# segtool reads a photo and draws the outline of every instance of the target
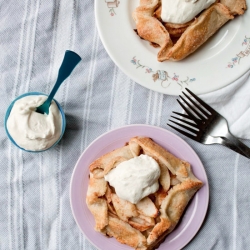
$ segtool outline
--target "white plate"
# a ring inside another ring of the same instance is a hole
[[[239,16],[225,24],[222,28],[201,47],[191,55],[182,61],[178,62],[158,62],[156,56],[159,49],[151,47],[148,42],[139,38],[134,31],[135,24],[132,18],[132,11],[138,6],[139,0],[95,0],[95,12],[97,25],[102,42],[109,55],[119,68],[126,74],[136,82],[149,89],[166,94],[173,95],[178,95],[184,87],[188,87],[197,94],[207,93],[223,87],[229,84],[244,74],[250,67],[250,30],[248,26],[250,18],[250,11],[248,10],[241,16]],[[246,0],[249,7],[250,5],[250,0]]]

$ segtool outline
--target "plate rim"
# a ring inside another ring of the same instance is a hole
[[[69,194],[71,211],[74,219],[77,225],[81,232],[92,245],[101,250],[85,233],[82,229],[76,217],[73,201],[72,199],[73,183],[77,169],[78,169],[79,163],[84,155],[88,150],[91,147],[103,137],[123,129],[127,129],[135,127],[142,127],[160,130],[161,132],[170,134],[182,142],[185,146],[189,148],[197,159],[199,163],[202,167],[202,171],[204,175],[206,181],[206,185],[202,188],[206,188],[206,195],[205,204],[203,207],[203,213],[198,224],[196,225],[196,229],[192,236],[184,242],[182,243],[181,248],[182,248],[188,244],[195,236],[199,231],[202,225],[203,224],[207,214],[209,203],[210,194],[210,190],[209,186],[208,179],[204,166],[200,159],[200,158],[191,146],[185,141],[180,137],[174,133],[168,130],[158,126],[143,124],[129,124],[131,125],[126,125],[113,129],[110,130],[100,135],[89,144],[81,154],[78,159],[75,165],[71,176],[70,183],[70,187]]]

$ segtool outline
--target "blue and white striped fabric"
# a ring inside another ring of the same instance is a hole
[[[149,124],[167,128],[166,123],[172,111],[180,111],[176,98],[151,91],[135,83],[120,71],[110,59],[100,40],[95,24],[93,0],[38,0],[8,1],[0,0],[0,7],[0,78],[0,98],[1,126],[0,140],[1,144],[0,159],[0,250],[32,250],[36,249],[47,250],[77,249],[92,250],[96,249],[81,233],[74,220],[70,209],[69,192],[70,179],[74,166],[83,150],[96,138],[103,133],[127,124]],[[192,146],[200,157],[206,169],[210,185],[210,204],[206,219],[197,235],[185,248],[194,250],[207,249],[225,249],[240,250],[249,249],[250,213],[250,161],[243,157],[219,145],[204,146],[181,136]],[[27,153],[16,148],[7,138],[4,128],[4,117],[8,106],[14,98],[28,91],[37,91],[49,93],[57,77],[57,71],[66,49],[74,50],[82,57],[82,61],[62,86],[55,98],[63,105],[67,119],[67,127],[63,139],[54,149],[41,153]],[[244,141],[250,146],[250,141]]]

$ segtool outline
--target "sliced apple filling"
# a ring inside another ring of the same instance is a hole
[[[90,172],[89,186],[88,186],[86,202],[88,207],[95,219],[95,230],[110,237],[115,237],[120,243],[129,245],[137,250],[146,250],[155,249],[176,226],[184,212],[185,208],[194,195],[203,185],[201,181],[194,176],[189,163],[176,157],[156,143],[151,139],[147,137],[135,137],[130,139],[129,143],[125,146],[104,155],[96,160],[89,166]],[[151,157],[159,164],[161,172],[159,179],[159,189],[155,192],[145,197],[135,204],[120,198],[116,193],[114,188],[105,180],[104,175],[117,166],[117,162],[126,161],[142,154],[147,155]]]

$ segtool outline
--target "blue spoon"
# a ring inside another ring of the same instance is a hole
[[[38,107],[37,106],[36,112],[43,114],[45,114],[43,113],[49,114],[49,109],[51,102],[57,91],[61,85],[64,80],[69,76],[77,64],[81,61],[81,57],[79,55],[72,51],[66,50],[63,61],[62,62],[61,67],[60,67],[57,80],[52,90],[47,99],[43,104]]]

